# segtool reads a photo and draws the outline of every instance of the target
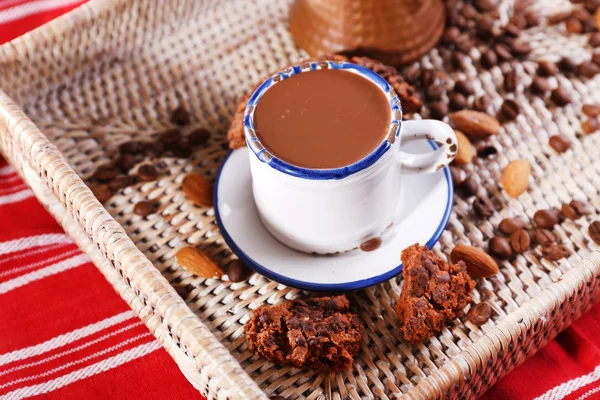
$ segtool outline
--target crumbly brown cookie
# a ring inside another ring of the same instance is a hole
[[[394,67],[384,64],[377,60],[366,57],[350,57],[339,54],[320,57],[317,60],[349,61],[370,69],[376,72],[386,79],[400,97],[403,111],[406,115],[417,112],[421,109],[423,103],[417,95],[414,87],[404,80],[404,79]],[[244,137],[243,118],[245,110],[250,94],[247,94],[242,97],[234,113],[227,135],[230,149],[236,149],[245,146],[246,142]],[[310,62],[315,60],[307,60],[304,62]]]
[[[465,265],[461,260],[456,264],[450,264],[445,262],[424,246],[414,244],[403,251],[401,255],[403,266],[404,286],[396,307],[396,311],[405,340],[409,342],[422,341],[440,331],[446,323],[456,318],[471,300],[471,292],[476,283],[467,274]]]
[[[358,350],[361,337],[361,327],[357,314],[350,310],[350,303],[345,295],[328,297],[299,299],[271,306],[263,306],[254,311],[252,316],[244,327],[250,351],[257,353],[278,365],[289,365],[306,370],[311,369],[323,371],[340,371],[349,369]]]

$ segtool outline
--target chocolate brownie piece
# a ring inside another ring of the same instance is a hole
[[[403,251],[401,255],[403,266],[404,285],[396,307],[396,311],[405,340],[409,342],[415,342],[423,340],[439,332],[444,327],[446,323],[456,318],[471,300],[471,292],[476,283],[467,274],[465,265],[461,260],[456,264],[449,264],[445,262],[424,246],[414,244]]]
[[[257,353],[274,363],[281,365],[289,364],[305,370],[313,369],[321,371],[339,371],[349,369],[358,350],[361,337],[361,327],[357,314],[350,310],[350,303],[345,295],[328,297],[299,299],[271,306],[263,306],[254,311],[252,316],[244,327],[250,351]]]

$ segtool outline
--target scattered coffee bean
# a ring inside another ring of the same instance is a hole
[[[163,153],[163,144],[159,142],[148,142],[143,145],[145,155],[151,158],[155,158],[159,156]]]
[[[120,155],[115,162],[115,166],[116,164],[122,171],[127,172],[131,169],[132,169],[135,164],[135,158],[132,154],[126,153],[121,155]]]
[[[172,111],[170,117],[170,121],[175,124],[181,126],[187,125],[190,121],[190,116],[188,112],[183,105],[180,105]]]
[[[452,53],[450,60],[453,67],[457,69],[461,69],[464,68],[465,64],[466,55],[464,53],[457,51],[456,51]]]
[[[470,322],[479,327],[483,325],[490,319],[492,312],[491,307],[486,303],[479,303],[469,310],[467,314],[467,318]]]
[[[481,62],[483,66],[487,69],[490,69],[498,63],[498,58],[496,54],[493,50],[489,49],[482,54],[481,58]]]
[[[468,105],[468,103],[467,99],[463,94],[457,92],[453,93],[449,96],[449,106],[452,111],[457,111],[465,109]]]
[[[229,265],[227,272],[230,281],[235,282],[240,282],[246,280],[252,275],[253,271],[248,268],[241,260],[235,258]]]
[[[595,47],[599,47],[600,45],[600,32],[593,32],[590,37],[588,42],[590,46]]]
[[[561,244],[555,244],[550,245],[547,247],[542,248],[541,252],[543,257],[551,261],[557,261],[568,256],[570,252],[567,247]]]
[[[594,20],[591,14],[585,9],[574,9],[570,17],[577,19],[581,24],[581,31],[577,32],[571,32],[574,33],[581,33],[594,31],[595,27]],[[573,28],[577,28],[574,25]],[[568,23],[568,19],[566,23]]]
[[[600,245],[600,221],[596,221],[589,225],[588,232],[590,236],[595,243]]]
[[[138,169],[137,175],[140,180],[146,182],[157,180],[159,175],[157,170],[154,166],[147,164],[143,164],[145,165],[141,165]]]
[[[158,139],[160,142],[166,145],[171,144],[177,142],[181,139],[182,135],[181,131],[177,128],[173,128],[165,131],[159,134]]]
[[[511,48],[507,45],[502,43],[496,43],[493,48],[499,60],[508,61],[513,59],[513,56],[511,52]]]
[[[437,101],[441,100],[443,95],[445,91],[445,88],[441,85],[431,85],[426,89],[425,94],[426,98],[431,101]]]
[[[268,398],[271,400],[286,400],[285,397],[281,396],[272,396]]]
[[[498,151],[496,147],[492,145],[484,143],[478,143],[476,146],[477,156],[481,158],[489,158],[493,157],[497,155]]]
[[[600,52],[596,52],[598,53],[593,53],[591,60],[594,63],[598,65],[600,65]]]
[[[529,43],[521,41],[517,41],[510,46],[511,48],[512,54],[517,57],[525,56],[529,54],[533,51],[533,49]]]
[[[467,97],[474,94],[474,90],[473,86],[469,81],[465,80],[460,80],[462,81],[457,81],[454,86],[454,91],[458,92]]]
[[[459,187],[459,191],[466,197],[468,197],[475,196],[477,192],[479,186],[476,180],[473,176],[468,176],[467,178],[463,180]]]
[[[512,70],[504,74],[504,79],[503,86],[506,91],[510,92],[514,92],[517,88],[517,75],[515,70]]]
[[[487,111],[491,104],[491,100],[489,96],[485,95],[478,97],[474,100],[473,104],[473,108],[477,111],[483,112],[487,112]]]
[[[578,67],[577,70],[578,75],[585,78],[592,78],[599,73],[600,73],[600,66],[597,64],[591,61],[581,63]]]
[[[441,120],[448,115],[448,107],[445,102],[439,101],[437,101],[430,104],[430,108],[431,118],[439,120]]]
[[[564,106],[572,102],[572,99],[570,94],[567,90],[562,87],[559,86],[559,87],[553,90],[551,94],[551,98],[553,102],[559,106]]]
[[[532,79],[532,82],[530,88],[532,93],[538,95],[543,95],[550,90],[550,87],[546,79],[537,76]]]
[[[567,151],[571,146],[571,144],[569,140],[563,136],[561,135],[552,135],[549,140],[549,144],[555,151],[559,153],[563,153]]]
[[[537,74],[540,76],[545,77],[549,77],[553,76],[558,72],[558,68],[556,64],[552,62],[548,61],[540,61],[538,64]]]
[[[510,242],[511,246],[515,253],[521,254],[528,250],[531,242],[529,233],[523,229],[519,229],[513,233],[510,238]]]
[[[520,35],[521,31],[521,29],[515,25],[509,22],[504,28],[504,34],[511,37],[516,38]]]
[[[121,144],[119,147],[119,151],[124,154],[137,154],[142,152],[143,150],[143,144],[140,142],[128,142]]]
[[[507,259],[512,256],[512,252],[511,245],[507,239],[503,237],[499,236],[495,236],[490,240],[489,245],[490,252],[497,257],[501,259]]]
[[[577,69],[577,65],[575,61],[572,59],[567,57],[563,57],[559,62],[558,65],[559,69],[564,72],[569,73],[573,72]]]
[[[567,19],[565,23],[566,31],[569,33],[574,34],[578,34],[583,32],[583,25],[581,21],[576,18],[572,17],[568,19]]]
[[[569,204],[570,204],[570,206],[574,208],[577,213],[581,216],[588,215],[592,213],[592,211],[591,207],[587,204],[581,201],[577,200],[572,200]]]
[[[474,4],[475,4],[476,8],[481,12],[486,12],[491,11],[497,8],[499,4],[499,0],[476,0]]]
[[[128,176],[124,175],[118,175],[110,181],[109,180],[108,185],[112,190],[116,191],[122,189],[126,187],[131,183],[131,179]]]
[[[582,112],[587,116],[591,118],[594,118],[600,115],[600,106],[591,104],[584,104],[582,107]]]
[[[518,230],[522,228],[522,225],[521,221],[515,219],[509,218],[504,218],[500,223],[498,227],[500,231],[501,232],[506,235],[511,235]]]
[[[458,187],[464,180],[465,172],[460,168],[453,165],[450,166],[450,171],[454,187]]]
[[[409,83],[413,85],[417,83],[420,79],[421,75],[421,70],[417,65],[413,65],[413,66],[406,68],[403,72],[403,76],[405,80]]]
[[[103,182],[107,182],[114,178],[115,177],[120,173],[119,169],[111,165],[104,165],[99,167],[96,171],[93,176],[96,180]]]
[[[531,11],[526,14],[527,23],[527,27],[529,28],[537,26],[541,23],[542,19],[542,15],[540,11],[536,9]]]
[[[539,244],[543,246],[547,246],[557,241],[557,238],[555,234],[551,231],[547,229],[537,229],[534,235],[535,241]]]
[[[480,196],[475,199],[473,203],[473,209],[477,215],[484,218],[488,218],[492,216],[496,210],[494,203],[488,198],[484,196]]]
[[[441,42],[448,45],[454,44],[458,38],[461,34],[461,33],[460,29],[455,26],[449,26],[444,32],[441,39]]]
[[[563,216],[568,219],[574,220],[578,219],[580,216],[574,208],[569,204],[562,204],[561,209]]]
[[[91,185],[90,188],[92,192],[97,199],[100,203],[104,203],[110,199],[112,197],[113,193],[109,186],[106,184],[98,184],[94,185]]]
[[[145,200],[139,202],[135,204],[133,210],[134,214],[138,215],[142,217],[145,217],[153,213],[158,209],[160,205],[158,202],[154,201],[145,201]]]
[[[475,42],[473,38],[466,34],[463,34],[458,40],[456,44],[457,49],[462,52],[466,54],[469,54],[471,50],[475,47]]]
[[[516,101],[511,99],[505,99],[500,109],[500,117],[507,121],[511,121],[515,120],[518,116],[520,112],[520,107]]]
[[[211,135],[210,131],[204,128],[199,128],[194,130],[189,134],[188,138],[188,142],[190,145],[195,147],[204,145],[207,142]]]
[[[475,29],[475,33],[476,37],[485,42],[486,41],[493,37],[494,33],[494,19],[490,16],[485,16],[476,24]]]
[[[538,227],[545,229],[550,229],[554,227],[559,221],[559,217],[557,212],[553,209],[546,209],[542,210],[538,210],[534,215],[533,220]]]
[[[469,4],[464,4],[461,10],[461,15],[468,19],[473,19],[478,16],[478,13],[476,9],[473,5]]]
[[[420,78],[421,84],[423,87],[427,87],[431,85],[435,82],[436,76],[436,72],[432,69],[425,69],[421,72],[421,76]]]
[[[509,24],[513,25],[519,29],[519,30],[523,30],[527,28],[527,19],[524,14],[519,13],[512,16],[509,21]]]
[[[186,158],[190,156],[192,152],[192,151],[188,144],[183,141],[181,141],[174,144],[170,147],[170,149],[174,156],[180,158]]]
[[[597,118],[591,118],[587,120],[582,124],[582,128],[584,132],[584,133],[589,134],[593,133],[600,129],[600,120]]]

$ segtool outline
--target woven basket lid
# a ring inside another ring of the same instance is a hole
[[[413,61],[431,49],[438,41],[443,31],[445,16],[442,0],[295,0],[290,9],[289,22],[291,31],[298,45],[303,48],[312,56],[318,56],[329,53],[345,51],[352,51],[377,58],[389,64],[397,65]]]

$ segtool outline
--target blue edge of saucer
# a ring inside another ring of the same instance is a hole
[[[312,283],[294,279],[272,272],[254,261],[235,243],[225,228],[220,217],[218,206],[218,190],[221,173],[228,159],[234,151],[229,151],[222,163],[215,180],[214,203],[214,209],[216,221],[222,235],[226,243],[244,264],[260,274],[268,278],[291,287],[303,290],[325,292],[337,292],[352,291],[361,289],[381,283],[394,277],[402,272],[403,266],[401,263],[395,268],[383,274],[366,279],[350,282],[327,284]],[[444,172],[448,187],[448,199],[442,220],[433,235],[425,245],[430,249],[437,243],[449,220],[453,202],[453,184],[450,173],[449,167],[445,167]],[[438,146],[434,141],[429,141],[433,148],[437,150]]]

